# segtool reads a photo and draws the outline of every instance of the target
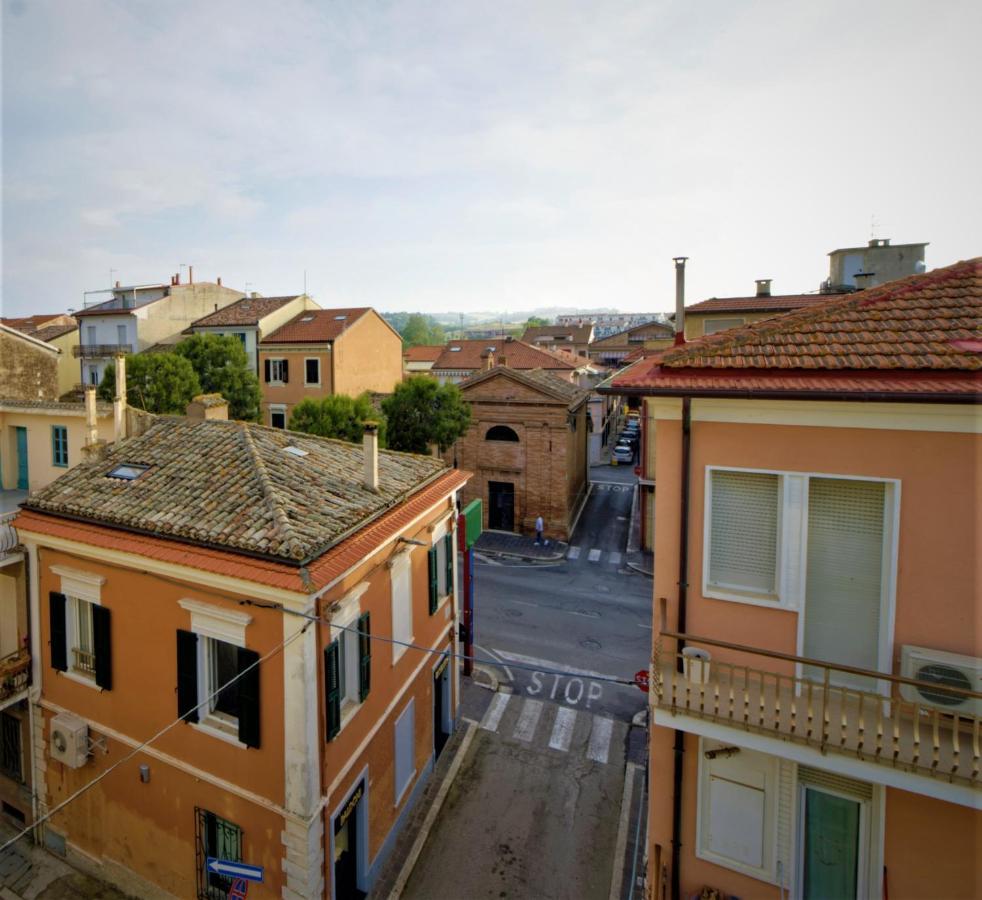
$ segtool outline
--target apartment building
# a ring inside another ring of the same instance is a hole
[[[190,281],[182,285],[179,275],[174,275],[169,284],[125,286],[119,284],[104,293],[112,295],[107,299],[74,313],[79,331],[74,353],[80,365],[80,376],[77,380],[86,385],[98,385],[108,364],[116,354],[141,352],[155,345],[177,343],[183,331],[194,322],[241,299],[244,293],[222,286],[220,277],[215,283]]]
[[[666,347],[672,343],[674,336],[673,327],[662,322],[650,321],[595,340],[589,347],[589,357],[596,365],[605,369],[617,368],[624,364],[625,358],[633,352],[646,349],[651,350]]]
[[[643,399],[656,476],[654,547],[655,561],[647,885],[652,898],[699,896],[782,897],[975,897],[982,882],[979,731],[982,712],[982,668],[977,575],[980,346],[977,329],[982,313],[982,258],[910,277],[675,348],[623,371],[606,390]]]
[[[568,352],[578,356],[588,357],[589,347],[594,338],[594,327],[591,322],[579,325],[568,325],[538,326],[528,327],[522,336],[521,340],[527,343],[554,351],[558,350]]]
[[[254,294],[236,301],[195,321],[185,330],[184,334],[203,333],[234,337],[241,341],[254,370],[259,377],[259,357],[258,346],[262,339],[304,311],[320,308],[313,299],[304,294],[273,297],[262,297]]]
[[[263,422],[278,428],[287,428],[292,408],[304,399],[317,399],[336,394],[356,396],[364,392],[389,394],[403,378],[403,353],[401,336],[374,309],[368,308],[313,309],[302,312],[261,340],[259,347],[260,384],[262,389]]]
[[[436,459],[378,450],[375,430],[367,429],[364,447],[235,421],[147,417],[136,435],[124,437],[29,499],[15,523],[31,572],[34,760],[38,816],[111,767],[120,766],[45,824],[45,841],[141,897],[158,888],[179,897],[225,897],[231,881],[204,871],[207,856],[263,866],[264,882],[250,886],[250,897],[359,897],[369,889],[457,719],[458,685],[450,655],[456,635],[456,495],[469,477]]]

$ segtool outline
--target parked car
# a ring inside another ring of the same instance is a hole
[[[637,433],[625,431],[619,435],[617,443],[625,443],[629,444],[633,447],[637,445],[639,438]]]
[[[631,464],[634,460],[634,451],[631,447],[623,445],[618,445],[613,449],[611,460],[613,464]]]

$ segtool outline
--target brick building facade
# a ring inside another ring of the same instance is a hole
[[[587,483],[589,420],[587,405],[589,393],[543,370],[519,371],[501,364],[465,380],[459,387],[471,408],[472,422],[468,432],[448,451],[447,460],[475,474],[462,492],[463,503],[479,497],[484,501],[484,528],[532,534],[537,515],[543,516],[547,538],[567,540],[586,497]]]

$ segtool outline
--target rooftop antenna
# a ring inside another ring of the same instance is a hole
[[[307,293],[307,271],[305,268],[303,271],[303,279],[304,287],[303,292],[306,297]]]
[[[881,228],[884,223],[877,221],[875,213],[874,212],[871,216],[870,241],[876,239],[876,233],[877,229]]]
[[[181,270],[185,268],[188,268],[188,264],[179,263],[179,275]]]

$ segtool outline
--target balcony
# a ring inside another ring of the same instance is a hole
[[[73,353],[74,357],[87,359],[112,357],[119,354],[128,354],[133,352],[133,348],[131,344],[86,344],[84,345],[73,345]]]
[[[26,690],[30,682],[31,662],[31,655],[25,648],[0,659],[0,704],[9,705],[7,701]]]
[[[11,523],[19,511],[19,504],[28,497],[28,492],[21,490],[0,490],[0,559],[14,551],[19,544],[19,540],[15,530]]]
[[[655,644],[651,703],[674,716],[685,715],[812,747],[824,753],[838,754],[977,789],[980,784],[980,718],[973,714],[943,711],[939,707],[982,698],[978,692],[741,645],[667,629],[666,604],[661,602],[661,628]],[[677,640],[684,640],[686,648],[716,648],[739,662],[716,659],[707,662],[685,657],[675,650]],[[900,693],[904,685],[918,690],[903,693],[917,696],[917,691],[936,700],[937,705],[914,703]]]

